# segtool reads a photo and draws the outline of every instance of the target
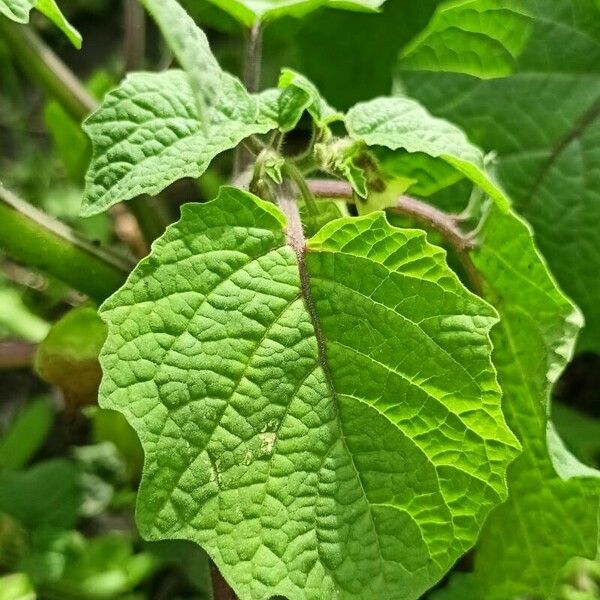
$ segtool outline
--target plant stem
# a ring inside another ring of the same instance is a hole
[[[4,33],[13,51],[23,70],[49,94],[57,100],[61,105],[76,121],[81,122],[87,115],[98,107],[98,102],[88,92],[80,81],[31,28],[15,24],[3,18],[0,22],[0,32]],[[159,199],[152,203],[147,202],[145,198],[130,200],[130,206],[148,243],[152,241],[161,234],[169,223],[166,209]]]
[[[231,587],[227,583],[213,561],[210,561],[210,568],[213,591],[213,596],[214,600],[237,600],[237,596]]]
[[[14,340],[16,341],[4,341],[0,342],[0,370],[11,370],[30,367],[33,362],[33,358],[35,354],[37,346],[32,343]]]
[[[262,29],[261,24],[257,23],[248,30],[248,37],[245,48],[244,67],[244,72],[243,79],[246,87],[250,93],[255,93],[259,90],[261,74],[262,48]]]
[[[79,122],[89,113],[95,109],[97,105],[96,101],[80,83],[78,79],[31,28],[11,22],[3,17],[0,21],[0,31],[11,47],[15,58],[24,70],[61,104],[61,105],[73,118]]]
[[[388,209],[388,211],[408,216],[426,227],[439,233],[446,241],[461,262],[473,292],[481,295],[481,278],[468,253],[474,246],[473,239],[462,232],[455,217],[443,212],[429,204],[408,196],[400,196],[395,206]],[[352,203],[353,193],[350,184],[344,181],[317,179],[306,180],[308,187],[315,197],[328,198],[340,198]]]
[[[8,190],[0,186],[0,246],[12,259],[55,277],[99,303],[110,295],[123,284],[133,265],[122,258],[89,242],[65,225],[60,223],[18,198]]]
[[[138,0],[124,0],[123,9],[124,26],[125,32],[123,43],[124,65],[126,72],[143,69],[146,44],[146,20],[144,8]]]
[[[244,84],[250,93],[254,93],[258,91],[260,85],[262,53],[262,28],[258,22],[247,31],[245,46],[243,72],[243,80]],[[251,156],[242,144],[236,148],[234,155],[233,178],[237,177],[248,165],[251,161]]]

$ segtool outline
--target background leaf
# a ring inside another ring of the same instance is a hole
[[[449,119],[464,129],[472,140],[485,150],[497,152],[496,169],[498,178],[515,204],[516,209],[534,226],[539,246],[563,288],[583,310],[587,324],[580,339],[580,350],[600,350],[600,288],[597,284],[597,274],[600,270],[600,152],[600,9],[592,0],[525,0],[517,3],[503,3],[516,7],[515,15],[530,15],[525,45],[513,55],[512,76],[483,80],[464,74],[472,71],[455,60],[452,46],[439,44],[427,65],[420,59],[423,72],[405,71],[401,73],[401,91],[417,98],[435,115]],[[448,3],[444,18],[448,23],[453,12],[468,9],[483,10],[491,4],[485,0],[476,0],[463,7]],[[494,74],[494,65],[483,55],[479,74],[488,77]],[[427,38],[412,48],[412,52],[427,52]]]
[[[597,478],[575,478],[565,481],[558,476],[549,454],[546,432],[551,388],[571,357],[582,320],[578,311],[558,288],[533,243],[530,228],[514,214],[503,215],[493,209],[479,236],[480,247],[473,253],[473,259],[484,280],[484,295],[500,311],[501,323],[491,332],[494,345],[494,363],[498,370],[498,378],[504,393],[503,406],[509,424],[521,441],[524,453],[508,468],[509,500],[492,512],[482,532],[475,552],[473,573],[454,575],[447,589],[433,596],[437,599],[469,598],[475,600],[502,600],[519,597],[551,597],[562,568],[575,556],[594,558],[599,550],[600,482]],[[569,457],[570,465],[575,465],[575,458]]]

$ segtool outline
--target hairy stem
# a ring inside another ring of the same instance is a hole
[[[473,246],[473,241],[469,236],[462,232],[455,217],[443,212],[429,204],[405,195],[399,197],[396,205],[388,209],[388,211],[408,216],[426,227],[439,233],[445,240],[456,255],[464,269],[472,291],[481,295],[481,278],[468,253]],[[353,197],[353,192],[349,183],[343,181],[319,179],[313,179],[306,182],[309,188],[315,197],[328,198],[339,198],[351,202]]]
[[[243,77],[245,85],[249,92],[254,93],[258,91],[260,86],[262,53],[262,28],[258,22],[249,29],[245,50],[244,65],[244,73]]]
[[[257,23],[248,30],[245,45],[243,72],[243,82],[249,92],[254,93],[258,91],[260,84],[262,60],[262,27]],[[242,144],[236,148],[234,155],[233,178],[237,177],[251,163],[251,155]]]
[[[87,115],[98,107],[98,102],[88,92],[80,81],[31,28],[15,24],[3,18],[0,22],[0,32],[5,35],[22,69],[50,95],[56,99],[61,105],[76,121],[81,122]],[[130,206],[147,241],[151,242],[164,231],[169,222],[166,209],[159,200],[153,203],[148,203],[145,198],[132,200]]]
[[[14,260],[55,277],[98,302],[102,301],[122,285],[133,266],[126,260],[89,242],[65,225],[56,221],[17,197],[6,189],[0,186],[0,247]]]

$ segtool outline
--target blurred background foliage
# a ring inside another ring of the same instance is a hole
[[[138,440],[120,415],[96,408],[96,393],[100,375],[96,359],[105,332],[92,306],[63,284],[0,256],[0,600],[52,599],[197,600],[211,597],[207,559],[200,549],[186,542],[146,543],[139,539],[132,519],[143,459]],[[379,16],[321,9],[303,19],[285,18],[265,27],[262,87],[275,86],[282,65],[294,68],[309,76],[332,105],[344,111],[355,103],[403,87],[440,115],[457,120],[485,150],[492,150],[497,140],[483,128],[474,108],[463,118],[447,100],[451,90],[454,103],[460,103],[459,90],[473,86],[470,74],[420,73],[401,61],[402,51],[432,20],[439,0],[387,0]],[[28,201],[85,234],[98,245],[109,246],[134,259],[146,250],[136,245],[131,218],[122,208],[87,220],[78,217],[84,177],[90,155],[90,144],[76,121],[22,72],[8,42],[0,38],[0,180]],[[41,16],[35,14],[31,24],[99,100],[131,68],[122,0],[71,0],[61,3],[65,13],[84,38],[83,49],[78,52]],[[586,463],[600,468],[600,363],[597,353],[600,341],[586,332],[579,354],[557,386],[554,419],[571,452]],[[214,52],[225,69],[240,75],[245,31],[233,19],[207,1],[187,0],[181,2],[207,32]],[[179,182],[164,193],[173,220],[182,201],[210,199],[227,177],[233,156],[221,156],[200,180]],[[597,563],[576,560],[565,569],[562,600],[589,600],[600,597],[600,570]],[[449,211],[462,209],[471,191],[464,181],[447,181],[438,188],[434,182],[418,191]],[[133,66],[150,70],[166,68],[174,61],[151,22],[147,23],[144,62]],[[600,308],[577,296],[579,285],[570,286],[560,281],[588,313],[588,321],[594,325]],[[509,106],[518,92],[508,78],[491,90]],[[468,556],[456,568],[468,568]],[[306,136],[302,127],[293,135]]]

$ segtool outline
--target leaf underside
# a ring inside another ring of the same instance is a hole
[[[326,6],[349,10],[374,12],[382,5],[385,0],[209,0],[214,4],[230,14],[239,21],[249,27],[261,21],[271,21],[286,16],[301,17],[321,7]]]
[[[152,254],[138,265],[124,287],[102,305],[101,316],[109,324],[109,335],[101,356],[104,377],[100,393],[101,406],[122,411],[139,434],[147,458],[136,511],[140,530],[147,539],[186,538],[203,545],[240,597],[257,599],[279,594],[295,600],[333,597],[404,599],[419,597],[472,545],[490,508],[505,498],[505,470],[519,446],[503,421],[488,334],[497,317],[488,304],[466,291],[444,262],[444,251],[428,244],[422,231],[393,229],[381,213],[332,221],[304,246],[288,241],[296,239],[278,208],[240,190],[225,187],[211,203],[184,205],[181,219],[154,244]]]

